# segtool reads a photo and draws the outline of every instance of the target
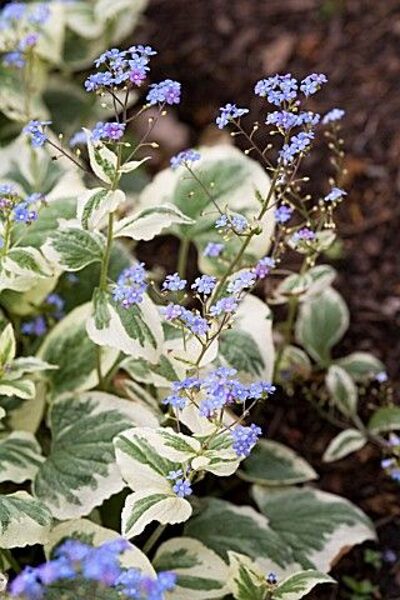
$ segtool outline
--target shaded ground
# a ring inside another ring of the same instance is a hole
[[[189,128],[187,143],[195,143],[214,133],[211,123],[219,106],[229,101],[257,109],[257,101],[252,94],[253,82],[267,75],[289,71],[300,77],[312,71],[327,73],[330,83],[316,100],[316,108],[322,111],[336,105],[347,110],[345,129],[348,174],[346,185],[349,195],[340,217],[342,224],[340,231],[344,241],[344,256],[337,266],[339,270],[339,287],[349,304],[352,315],[351,330],[345,342],[345,350],[371,350],[384,361],[393,380],[399,383],[400,341],[400,204],[400,1],[396,0],[195,0],[151,0],[143,27],[134,40],[152,43],[160,52],[152,67],[154,80],[169,77],[178,79],[184,85],[184,97],[178,116]],[[368,447],[356,456],[329,467],[320,465],[319,458],[333,432],[303,404],[283,397],[278,408],[265,415],[268,420],[273,419],[273,435],[297,449],[316,466],[321,474],[321,488],[348,496],[377,521],[382,549],[390,548],[400,553],[400,515],[399,490],[380,473],[378,456]],[[363,562],[363,551],[355,550],[340,562],[336,575],[350,574],[360,579],[368,577],[380,585],[380,593],[365,598],[400,599],[400,573],[388,565],[378,572]],[[312,598],[327,599],[348,597],[342,587],[335,591],[320,591]],[[315,168],[316,185],[321,184],[321,169]]]

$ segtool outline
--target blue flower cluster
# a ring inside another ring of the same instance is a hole
[[[44,195],[40,193],[33,193],[23,198],[19,194],[16,188],[11,184],[0,185],[0,206],[1,216],[3,217],[11,216],[12,220],[18,223],[30,224],[37,220],[38,216],[38,211],[41,205],[44,201]]]
[[[177,272],[173,274],[168,275],[163,283],[162,289],[165,291],[169,291],[176,292],[184,290],[187,283],[187,279],[182,279]]]
[[[295,245],[301,242],[304,242],[311,241],[315,240],[316,235],[314,231],[307,227],[303,227],[294,233],[291,238],[292,241]]]
[[[23,128],[23,133],[30,136],[32,146],[36,148],[41,147],[45,144],[48,139],[48,137],[45,132],[45,127],[51,124],[51,121],[44,121],[32,120]]]
[[[98,547],[94,547],[77,540],[70,539],[66,541],[55,550],[53,559],[37,568],[27,567],[10,583],[9,590],[11,597],[22,598],[26,600],[40,600],[45,598],[46,588],[60,582],[69,582],[86,580],[96,582],[105,589],[112,588],[120,592],[127,598],[138,600],[164,600],[164,592],[171,591],[176,585],[176,575],[168,571],[159,573],[155,579],[143,574],[140,570],[135,568],[123,569],[120,564],[120,555],[131,547],[125,539],[119,539],[105,543]]]
[[[192,333],[197,336],[202,336],[206,335],[210,328],[210,326],[206,319],[202,317],[199,313],[189,310],[178,304],[170,303],[167,307],[162,307],[161,312],[167,321],[173,321],[178,320]]]
[[[180,166],[191,166],[192,163],[201,160],[201,154],[193,149],[188,149],[183,151],[182,151],[176,155],[171,158],[170,163],[172,169],[176,169]]]
[[[391,433],[388,442],[388,446],[393,456],[386,458],[381,461],[381,466],[392,479],[400,483],[400,437],[393,433]]]
[[[260,435],[262,434],[262,429],[254,424],[249,425],[251,426],[245,426],[239,425],[234,428],[231,433],[233,440],[233,448],[236,453],[239,457],[245,457],[249,456],[252,450],[256,444]]]
[[[193,493],[190,480],[186,478],[182,469],[175,471],[170,471],[166,478],[174,482],[172,488],[173,492],[179,497],[182,498],[189,496]]]
[[[124,123],[112,122],[98,122],[91,132],[91,136],[94,141],[99,141],[114,142],[119,141],[123,137],[125,130],[126,126]]]
[[[106,71],[99,71],[89,76],[84,83],[87,92],[94,92],[108,88],[112,89],[125,86],[130,83],[139,87],[146,78],[150,69],[149,67],[150,57],[157,53],[149,46],[138,45],[130,47],[128,50],[122,50],[115,48],[108,50],[95,60],[95,64],[96,68],[105,67]]]
[[[43,305],[44,314],[39,315],[29,321],[24,322],[21,326],[21,333],[24,335],[39,337],[45,334],[48,328],[48,321],[55,320],[57,321],[63,318],[64,314],[65,301],[63,299],[58,293],[51,293],[46,298]]]
[[[215,258],[219,257],[222,253],[224,249],[224,245],[223,243],[213,242],[208,242],[203,252],[203,257]]]
[[[293,208],[290,207],[286,205],[282,204],[275,211],[275,218],[276,222],[280,224],[284,224],[288,221],[289,221],[293,213]]]
[[[285,165],[291,164],[297,156],[305,153],[311,147],[311,143],[315,136],[313,131],[302,131],[297,134],[291,137],[289,143],[284,144],[282,148],[279,153],[279,157],[282,163]]]
[[[236,119],[238,119],[249,112],[249,110],[245,108],[237,108],[236,104],[232,104],[228,103],[223,107],[220,108],[220,115],[216,119],[216,123],[219,129],[222,129],[228,125],[228,124]]]
[[[198,405],[200,415],[209,418],[215,417],[220,410],[226,406],[236,404],[242,404],[249,400],[258,400],[266,397],[275,391],[274,387],[271,383],[262,381],[254,383],[248,385],[241,382],[236,378],[237,372],[235,369],[227,367],[220,367],[203,377],[205,378],[189,377],[181,381],[173,382],[171,389],[172,393],[163,400],[163,403],[177,409],[183,410],[193,398],[193,393],[197,394],[201,391],[201,400]]]
[[[0,13],[0,30],[11,30],[14,34],[17,30],[16,25],[24,20],[24,27],[20,28],[23,33],[23,37],[13,40],[13,48],[9,51],[5,53],[2,60],[5,66],[20,69],[24,67],[26,63],[26,54],[34,48],[40,39],[40,29],[46,22],[50,15],[50,10],[47,4],[41,2],[31,7],[28,3],[16,2],[9,2]],[[33,31],[28,31],[31,27]]]
[[[118,278],[113,290],[113,298],[117,303],[121,304],[123,308],[128,308],[135,304],[139,304],[143,301],[145,293],[148,287],[146,281],[147,274],[145,268],[144,263],[137,263],[139,264],[124,269]]]
[[[324,197],[324,201],[333,203],[341,200],[348,194],[342,189],[337,187],[333,187],[329,193]]]
[[[197,277],[191,287],[199,294],[203,294],[205,296],[210,295],[213,291],[216,285],[216,277],[207,275],[202,275],[201,277]]]
[[[229,215],[223,214],[218,217],[215,223],[216,229],[221,230],[227,232],[231,230],[239,234],[246,232],[249,226],[247,219],[243,215],[237,214]]]
[[[261,97],[266,97],[269,103],[279,106],[284,103],[289,103],[296,99],[298,88],[298,83],[296,79],[291,76],[291,74],[286,74],[284,75],[275,75],[266,79],[263,79],[257,82],[254,90],[255,94]]]
[[[305,125],[316,126],[320,120],[320,116],[318,113],[314,113],[310,111],[296,113],[285,110],[280,111],[274,111],[268,114],[266,121],[266,124],[270,125],[274,125],[280,129],[287,131],[295,127],[300,127]]]
[[[162,104],[172,105],[180,103],[181,95],[181,84],[175,80],[167,79],[159,83],[151,85],[148,93],[146,97],[147,102],[151,105]]]
[[[331,123],[333,123],[339,121],[344,117],[345,113],[345,111],[341,109],[335,108],[330,111],[326,113],[321,122],[325,125]]]

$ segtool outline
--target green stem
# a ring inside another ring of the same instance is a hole
[[[6,549],[2,549],[1,552],[3,555],[5,559],[10,565],[16,574],[20,573],[22,569],[21,568],[17,560],[15,559],[10,550]]]
[[[108,274],[110,260],[112,247],[113,236],[114,214],[110,213],[109,215],[106,246],[103,260],[102,262],[100,278],[99,284],[100,290],[105,291],[107,290],[107,286]]]
[[[180,243],[178,258],[178,264],[177,268],[179,276],[184,279],[186,273],[187,267],[188,257],[190,245],[190,240],[187,238],[183,238]]]
[[[153,532],[145,543],[143,547],[143,553],[147,556],[159,539],[163,533],[166,527],[166,525],[164,525],[160,524]]]

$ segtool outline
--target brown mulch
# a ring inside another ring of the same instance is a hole
[[[215,128],[210,126],[220,105],[230,101],[259,110],[259,103],[252,93],[254,82],[275,72],[291,72],[299,78],[313,71],[326,73],[330,83],[315,99],[315,108],[322,112],[334,106],[344,108],[347,114],[344,126],[347,156],[346,190],[350,193],[341,211],[339,231],[344,243],[344,255],[335,265],[339,272],[338,286],[349,304],[352,317],[351,328],[342,346],[344,352],[359,350],[371,351],[383,360],[395,385],[400,382],[400,126],[400,0],[191,0],[150,0],[143,25],[135,35],[135,41],[151,43],[160,53],[153,62],[152,76],[155,81],[168,77],[177,79],[183,83],[183,101],[177,112],[178,119],[187,126],[186,138],[179,129],[179,136],[188,146],[215,135]],[[379,456],[369,447],[355,456],[329,467],[321,465],[319,458],[329,438],[335,433],[301,402],[294,404],[292,399],[282,398],[282,416],[274,435],[304,454],[320,471],[322,488],[349,497],[371,515],[379,525],[380,549],[393,548],[400,554],[400,515],[399,490],[379,470]],[[380,586],[380,593],[374,597],[386,600],[400,599],[400,574],[391,572],[389,565],[377,572],[363,562],[363,552],[357,549],[342,560],[334,575],[350,574],[359,579],[370,578]],[[341,586],[338,591],[317,592],[312,598],[327,599],[348,597]],[[315,185],[326,185],[321,168],[315,162]]]

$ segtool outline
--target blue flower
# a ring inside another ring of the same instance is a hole
[[[224,248],[224,244],[222,243],[209,242],[206,246],[203,252],[203,256],[206,257],[215,258],[219,256],[223,252]]]
[[[207,295],[211,294],[215,287],[216,283],[216,278],[212,276],[206,275],[200,276],[202,277],[197,277],[191,287],[199,293],[202,294]]]
[[[9,2],[4,8],[1,14],[1,20],[7,20],[11,21],[12,20],[19,21],[24,17],[27,6],[21,2],[14,1],[16,2]]]
[[[292,77],[290,73],[283,75],[277,75],[258,81],[255,87],[255,94],[261,97],[266,97],[269,103],[279,106],[284,102],[290,102],[297,97],[298,84],[297,80]]]
[[[275,260],[270,257],[267,256],[259,260],[254,268],[254,272],[257,278],[262,279],[264,279],[270,272],[275,266]]]
[[[274,214],[276,222],[282,224],[283,224],[290,220],[291,217],[293,213],[293,209],[291,207],[282,204],[276,209]]]
[[[28,19],[31,23],[39,25],[43,25],[48,19],[50,15],[50,10],[47,4],[42,3],[37,5],[34,10],[30,15]]]
[[[181,317],[184,312],[185,308],[180,305],[179,305],[171,303],[167,305],[169,306],[163,307],[161,308],[161,312],[167,321],[171,321]]]
[[[87,142],[87,136],[86,132],[82,131],[79,131],[74,134],[71,137],[69,141],[69,145],[72,149],[73,148],[79,145],[85,145]]]
[[[13,218],[16,222],[21,223],[30,224],[38,219],[38,215],[37,211],[31,209],[28,202],[21,202],[14,207],[13,214]]]
[[[344,116],[345,115],[345,111],[341,109],[335,108],[330,111],[326,113],[322,120],[322,124],[327,124],[341,120]]]
[[[40,147],[44,145],[48,138],[44,131],[45,126],[51,124],[51,121],[44,121],[32,120],[24,127],[23,132],[31,137],[31,143],[33,147]]]
[[[384,371],[383,371],[376,374],[375,379],[378,383],[386,383],[388,380],[388,376],[386,372]]]
[[[179,470],[173,470],[169,472],[166,478],[169,480],[174,480],[182,478],[184,474],[182,469],[177,469]]]
[[[347,193],[343,190],[342,189],[337,187],[333,187],[329,193],[324,197],[324,201],[327,202],[336,202],[343,199],[343,197],[347,195]]]
[[[311,74],[301,81],[300,89],[306,97],[315,94],[320,89],[323,84],[327,83],[327,77],[323,74],[317,74],[313,73],[315,74]]]
[[[178,82],[170,79],[166,79],[166,80],[156,84],[151,85],[148,93],[146,99],[149,104],[152,105],[165,103],[169,105],[179,104],[180,100],[181,92],[181,84]]]
[[[167,275],[162,287],[163,290],[175,291],[175,292],[184,290],[188,280],[180,278],[178,273],[173,274]]]
[[[19,51],[14,51],[5,54],[2,59],[4,66],[17,68],[21,69],[25,66],[26,62],[23,53]]]
[[[190,331],[194,334],[200,336],[204,336],[208,331],[210,327],[206,319],[197,314],[187,310],[183,313],[182,318],[184,322]]]
[[[293,243],[296,244],[299,242],[304,241],[313,241],[316,237],[314,232],[310,229],[307,227],[303,227],[293,234],[291,238]]]
[[[123,137],[125,130],[126,126],[124,123],[112,122],[98,122],[91,132],[92,139],[96,141],[119,141]]]
[[[289,139],[289,143],[285,144],[284,145],[279,153],[279,157],[282,162],[286,165],[292,163],[294,159],[298,154],[303,153],[310,147],[312,139],[314,138],[314,132],[301,132]]]
[[[171,158],[170,163],[172,169],[176,169],[180,166],[189,166],[193,163],[201,159],[200,153],[192,149],[188,149],[181,152]]]
[[[232,104],[228,103],[223,107],[220,108],[220,115],[216,119],[216,123],[219,129],[222,129],[232,121],[232,120],[237,119],[249,112],[248,108],[237,108],[236,104]]]
[[[10,583],[9,591],[12,597],[23,597],[29,600],[41,600],[43,597],[44,589],[41,583],[39,583],[36,570],[30,567],[27,567]]]
[[[124,308],[128,308],[135,304],[139,304],[143,301],[145,293],[147,289],[146,277],[147,275],[144,267],[144,263],[138,263],[137,265],[124,269],[118,278],[113,291],[113,297],[115,301],[121,304]]]
[[[43,316],[40,315],[31,321],[28,321],[22,324],[21,329],[21,333],[24,335],[33,335],[39,337],[43,335],[47,332],[47,325],[45,320]]]
[[[188,400],[187,398],[178,394],[172,394],[164,398],[162,402],[163,404],[171,406],[176,409],[182,410],[186,407]]]
[[[274,572],[270,572],[267,576],[266,579],[268,584],[272,585],[276,585],[278,583],[278,579],[276,574]]]
[[[221,315],[222,313],[227,314],[232,314],[237,310],[238,306],[238,299],[232,296],[227,296],[217,301],[214,305],[210,307],[210,314],[215,317]]]
[[[177,480],[173,486],[172,489],[177,496],[181,498],[183,498],[187,496],[190,496],[193,492],[190,481],[186,479],[181,478]]]
[[[259,437],[262,433],[262,429],[254,424],[252,424],[248,427],[239,425],[234,428],[231,433],[233,440],[233,448],[236,453],[239,457],[247,457],[257,442]]]
[[[234,277],[229,283],[227,289],[229,293],[240,294],[242,291],[251,287],[255,284],[256,280],[255,274],[251,271],[243,271]]]

